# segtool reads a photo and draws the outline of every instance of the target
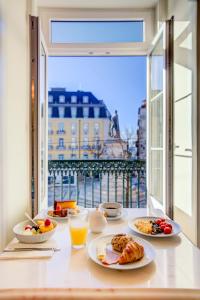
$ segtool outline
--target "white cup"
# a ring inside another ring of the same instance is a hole
[[[122,205],[120,203],[114,202],[105,202],[100,205],[100,207],[104,212],[105,210],[106,215],[109,217],[115,217],[121,214],[122,210]]]

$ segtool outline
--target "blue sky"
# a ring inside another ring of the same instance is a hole
[[[138,109],[143,99],[146,99],[146,56],[135,56],[131,57],[49,57],[48,73],[49,89],[53,87],[64,87],[69,91],[83,90],[84,91],[90,91],[99,99],[105,100],[104,101],[112,115],[113,115],[116,108],[118,110],[121,133],[125,127],[137,129],[137,119]]]

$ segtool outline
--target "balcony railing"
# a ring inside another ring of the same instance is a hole
[[[60,135],[65,134],[67,132],[63,129],[61,130],[57,130],[57,134]]]
[[[55,147],[57,148],[55,149],[60,150],[66,150],[66,146],[62,145],[59,145]]]
[[[146,170],[145,161],[137,160],[114,159],[110,160],[97,159],[95,160],[82,160],[76,159],[74,160],[51,160],[48,162],[49,180],[49,184],[48,188],[49,192],[49,205],[53,205],[54,200],[76,199],[79,205],[86,207],[96,207],[102,202],[118,202],[122,203],[124,207],[146,207]]]

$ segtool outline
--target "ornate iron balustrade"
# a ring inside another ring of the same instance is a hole
[[[51,160],[48,162],[49,178],[49,205],[52,205],[55,199],[72,199],[76,198],[78,204],[87,207],[96,207],[99,203],[107,201],[122,203],[124,207],[141,207],[146,205],[146,170],[145,161],[137,160],[114,159],[110,160],[99,159],[95,160],[83,160],[76,159],[72,160]]]

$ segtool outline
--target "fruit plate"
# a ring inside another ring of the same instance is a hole
[[[59,221],[61,221],[68,220],[69,216],[72,216],[74,215],[69,213],[66,217],[55,216],[57,217],[52,216],[48,214],[49,210],[46,212],[46,217],[47,217],[54,220]],[[86,208],[85,208],[82,206],[78,206],[78,207],[80,210],[80,212],[75,215],[74,216],[81,215],[85,213],[86,212]],[[53,210],[52,206],[50,210]],[[71,210],[70,208],[69,210]]]
[[[133,239],[144,247],[144,257],[140,260],[135,262],[122,265],[116,264],[106,265],[101,262],[97,257],[97,248],[101,243],[105,243],[110,249],[111,245],[111,241],[115,234],[107,234],[109,235],[105,235],[98,237],[90,242],[88,246],[88,254],[91,259],[92,260],[97,264],[101,266],[109,269],[122,270],[128,270],[137,269],[145,266],[151,263],[155,258],[155,252],[153,246],[148,242],[141,238],[131,235],[130,235]]]
[[[128,225],[130,229],[134,231],[134,232],[139,234],[145,236],[156,238],[163,238],[172,237],[179,234],[181,232],[181,228],[179,224],[174,221],[171,220],[166,218],[167,223],[171,224],[172,226],[172,233],[168,234],[160,233],[161,234],[156,234],[154,235],[142,232],[136,227],[135,223],[140,220],[151,220],[153,221],[159,219],[159,217],[149,216],[145,216],[143,217],[139,217],[129,220]]]

